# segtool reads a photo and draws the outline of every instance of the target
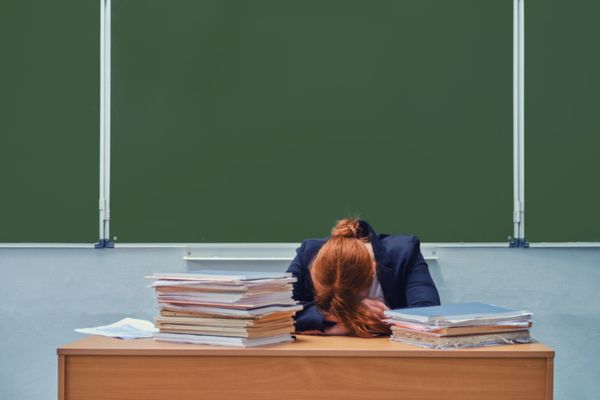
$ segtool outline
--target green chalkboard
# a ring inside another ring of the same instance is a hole
[[[290,242],[326,234],[335,220],[353,213],[370,221],[378,231],[394,233],[411,232],[430,242],[504,242],[512,232],[512,1],[446,0],[405,1],[309,0],[235,0],[114,1],[113,6],[113,58],[111,232],[118,242]]]
[[[598,116],[600,109],[600,25],[597,20],[600,13],[600,3],[588,0],[576,0],[565,2],[554,0],[531,0],[526,2],[526,50],[526,149],[525,181],[526,212],[525,235],[528,240],[535,242],[600,241],[600,186],[597,182],[600,169],[600,121]]]
[[[336,218],[360,214],[381,231],[418,233],[425,241],[505,241],[512,231],[512,128],[511,124],[512,2],[504,1],[301,1],[119,1],[113,1],[113,170],[112,228],[118,242],[188,242],[293,241],[325,234]],[[94,242],[98,237],[99,4],[96,0],[24,1],[8,0],[0,3],[0,38],[3,47],[0,133],[0,167],[3,185],[1,242]],[[526,238],[530,241],[600,241],[598,204],[600,192],[595,182],[600,163],[595,153],[600,144],[596,114],[600,87],[596,74],[600,66],[600,31],[595,20],[600,5],[588,0],[570,2],[528,0],[526,8]]]
[[[99,30],[100,8],[98,0],[1,0],[0,5],[0,81],[0,178],[2,187],[0,198],[0,242],[94,242],[98,240],[99,106]]]

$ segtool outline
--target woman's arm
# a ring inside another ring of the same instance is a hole
[[[311,287],[306,284],[307,279],[310,279],[308,267],[302,263],[304,250],[307,242],[303,241],[301,245],[296,251],[296,256],[286,271],[292,273],[298,279],[293,284],[293,298],[304,306],[303,310],[296,313],[295,319],[296,323],[295,326],[297,332],[310,331],[317,331],[323,333],[326,327],[325,317],[314,303],[314,295]]]
[[[348,334],[348,330],[343,324],[330,321],[333,325],[326,327],[324,331],[316,330],[311,330],[299,332],[299,333],[311,335],[330,336],[340,336]]]
[[[412,242],[412,251],[406,269],[406,288],[405,290],[407,307],[420,307],[440,305],[440,299],[439,294],[428,269],[428,266],[420,251],[420,240],[415,236]]]

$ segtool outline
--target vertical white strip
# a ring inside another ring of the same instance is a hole
[[[99,210],[99,234],[100,242],[108,240],[110,232],[109,228],[110,212],[110,141],[111,81],[111,4],[110,0],[100,0],[100,112],[100,157]]]
[[[525,11],[524,4],[525,0],[519,0],[519,61],[519,148],[520,152],[519,157],[519,179],[520,185],[519,189],[520,197],[519,202],[520,224],[519,237],[525,240],[525,164]]]
[[[513,17],[513,171],[514,193],[514,209],[513,213],[514,231],[514,239],[524,239],[524,130],[524,0],[514,0],[513,7],[514,16]]]
[[[104,163],[105,159],[104,149],[105,145],[104,143],[105,137],[104,133],[105,129],[105,67],[104,69],[105,61],[105,0],[100,0],[100,83],[100,156],[100,168],[99,173],[100,177],[99,188],[99,239],[101,240],[105,238],[104,225],[105,216],[104,212],[105,208],[104,201],[105,197],[104,188],[104,171],[105,167]]]
[[[105,104],[104,111],[105,115],[104,128],[104,188],[105,200],[104,205],[105,209],[104,230],[104,239],[110,240],[110,185],[111,145],[111,39],[111,33],[112,29],[111,22],[112,9],[111,4],[111,0],[106,0],[105,29],[105,55],[104,59],[105,65],[105,95],[104,100]]]

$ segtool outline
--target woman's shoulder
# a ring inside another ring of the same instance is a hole
[[[394,235],[386,234],[382,234],[378,237],[384,245],[393,246],[413,246],[420,243],[419,239],[416,235],[408,234],[392,234]]]
[[[383,247],[389,255],[395,258],[411,257],[416,251],[420,251],[420,240],[416,235],[404,234],[397,234],[395,235],[379,235],[380,241]]]
[[[398,258],[403,259],[411,256],[416,251],[420,251],[420,243],[419,239],[416,235],[406,234],[395,234],[391,235],[387,234],[381,234],[376,236],[378,236],[380,244],[384,248],[386,253],[393,258]],[[305,266],[309,265],[314,257],[326,242],[328,238],[315,238],[303,240],[298,250],[298,254],[300,258],[300,262]]]
[[[408,234],[379,234],[378,237],[381,244],[387,249],[413,249],[420,245],[420,240],[416,235]],[[315,238],[311,239],[306,239],[302,241],[300,248],[304,254],[316,254],[326,242],[328,238]]]
[[[327,240],[327,238],[315,238],[313,239],[307,239],[303,240],[299,248],[298,253],[300,257],[302,264],[307,266],[312,260],[316,254],[325,243]]]

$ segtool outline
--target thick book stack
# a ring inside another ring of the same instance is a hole
[[[429,307],[400,309],[385,311],[386,321],[392,326],[392,333],[391,340],[416,345],[421,347],[438,349],[478,347],[505,344],[528,343],[533,341],[529,331],[532,325],[531,312],[523,310],[518,310],[481,303],[460,303]]]
[[[156,291],[160,314],[155,320],[158,332],[153,335],[156,341],[247,347],[291,341],[294,330],[294,313],[302,308],[292,298],[292,284],[296,279],[288,273],[234,273],[206,271],[197,273],[156,273],[149,277],[155,280],[151,285]]]

